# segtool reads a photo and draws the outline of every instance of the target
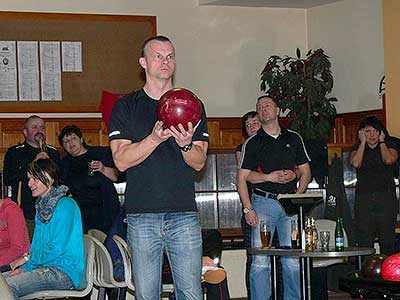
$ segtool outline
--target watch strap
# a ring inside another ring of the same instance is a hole
[[[187,152],[191,150],[193,145],[192,141],[191,143],[182,147],[178,147],[184,152]]]

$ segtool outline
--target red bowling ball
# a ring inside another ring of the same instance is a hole
[[[400,281],[400,253],[399,253],[392,255],[385,259],[382,265],[382,269],[381,274],[383,279],[385,280],[396,281]]]
[[[195,126],[201,117],[202,111],[202,107],[200,102],[196,95],[190,91],[186,89],[182,88],[175,88],[168,91],[162,95],[160,99],[158,104],[157,111],[158,120],[163,121],[165,128],[170,128],[168,127],[173,126],[179,130],[177,126],[179,123],[182,124],[185,129],[188,130],[188,122],[190,122]]]

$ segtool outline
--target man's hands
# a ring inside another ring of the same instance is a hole
[[[267,174],[268,181],[276,183],[285,184],[294,180],[295,178],[296,180],[296,173],[292,170],[277,170]]]
[[[258,218],[256,213],[255,210],[253,210],[246,214],[245,215],[245,219],[248,224],[253,227],[257,227],[258,222]]]
[[[194,132],[197,127],[197,125],[194,129],[192,122],[188,122],[188,130],[186,131],[182,124],[178,124],[178,129],[173,126],[170,127],[170,131],[172,136],[174,137],[176,142],[179,147],[183,147],[187,145],[191,144]]]
[[[48,154],[49,153],[43,152],[39,152],[36,156],[34,160],[35,161],[37,161],[39,159],[48,159],[50,158]]]
[[[195,128],[191,122],[188,123],[188,130],[185,130],[182,124],[178,124],[177,128],[173,126],[166,129],[163,128],[163,121],[157,121],[155,125],[151,134],[151,137],[154,142],[158,144],[162,143],[170,137],[173,137],[179,147],[184,147],[185,145],[189,145],[192,141],[193,135],[198,125]]]
[[[161,121],[157,121],[154,126],[151,134],[151,138],[157,145],[163,142],[173,135],[171,135],[171,131],[168,129],[164,129],[163,126],[163,122]]]

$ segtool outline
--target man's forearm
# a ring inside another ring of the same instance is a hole
[[[207,155],[208,143],[206,142],[193,142],[193,144],[192,149],[186,152],[182,152],[183,157],[186,163],[195,170],[199,171],[203,168],[205,164],[207,159]]]

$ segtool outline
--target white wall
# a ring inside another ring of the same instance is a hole
[[[91,13],[145,15],[156,15],[158,33],[169,36],[174,42],[177,52],[177,61],[176,86],[182,86],[191,89],[205,101],[208,116],[240,116],[249,110],[254,109],[256,96],[260,95],[259,82],[259,76],[267,57],[273,54],[293,54],[297,46],[305,50],[306,40],[306,11],[301,9],[281,9],[198,6],[198,0],[112,0],[93,0],[89,1],[73,0],[1,0],[0,5],[0,11],[66,12],[73,13]]]
[[[307,11],[308,43],[309,48],[323,48],[331,58],[335,83],[332,95],[339,99],[336,105],[338,112],[354,112],[382,108],[382,103],[378,96],[379,81],[384,71],[384,63],[382,17],[382,0],[347,0],[328,5],[312,8]]]

